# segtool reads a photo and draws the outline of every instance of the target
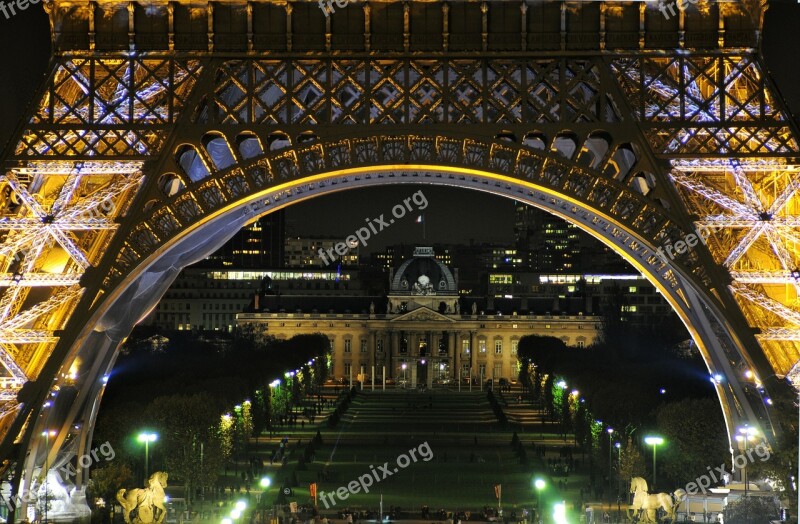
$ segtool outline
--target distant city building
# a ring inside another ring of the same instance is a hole
[[[457,380],[516,378],[517,349],[520,338],[529,334],[552,335],[573,346],[586,347],[598,337],[601,321],[600,317],[578,313],[573,315],[533,314],[519,312],[487,311],[485,299],[463,297],[459,292],[458,271],[452,271],[436,257],[432,247],[415,248],[412,257],[398,265],[390,274],[388,295],[379,296],[367,295],[358,296],[348,290],[333,300],[324,296],[293,296],[292,309],[276,310],[267,306],[277,296],[261,294],[250,311],[237,315],[237,324],[279,338],[290,338],[298,334],[323,333],[331,340],[333,373],[334,377],[381,381],[384,367],[388,377],[411,385],[445,383]]]
[[[198,266],[208,267],[245,269],[272,268],[281,268],[284,262],[284,250],[286,223],[285,210],[280,210],[262,217],[251,224],[244,227],[218,250],[201,262]]]
[[[246,270],[219,270],[190,267],[183,270],[159,303],[142,323],[166,330],[185,330],[232,331],[236,323],[235,315],[249,307],[257,297],[264,297],[264,301],[258,305],[281,309],[281,301],[291,309],[292,296],[339,297],[348,292],[357,295],[364,295],[366,291],[361,290],[362,281],[350,273],[341,273],[334,270],[301,271],[286,269]]]
[[[565,272],[570,273],[590,271],[621,272],[631,271],[630,266],[615,252],[583,231],[577,226],[561,218],[526,204],[517,202],[515,206],[514,242],[517,252],[513,257],[520,262],[505,267],[519,268],[541,273]],[[496,269],[504,266],[498,265],[491,268]]]
[[[548,274],[528,272],[492,272],[487,275],[486,297],[492,308],[517,309],[527,311],[540,311],[544,309],[552,313],[568,313],[582,312],[586,314],[607,313],[618,310],[621,322],[637,327],[657,325],[663,322],[677,319],[670,305],[652,284],[642,276],[637,274],[576,274],[558,273]]]
[[[338,265],[347,266],[357,266],[359,262],[359,245],[347,246],[344,256],[336,252],[336,245],[344,243],[343,239],[332,237],[301,237],[294,236],[286,238],[285,243],[284,265],[289,268],[334,267]]]

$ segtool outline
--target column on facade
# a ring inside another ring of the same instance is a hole
[[[453,370],[458,368],[455,365],[455,351],[457,350],[457,346],[454,344],[454,340],[456,340],[456,333],[452,331],[447,331],[447,339],[446,343],[447,345],[448,365],[450,368],[450,377],[458,376],[456,375]]]
[[[389,347],[387,367],[389,371],[389,376],[394,379],[394,370],[395,366],[394,361],[394,356],[395,352],[399,352],[398,337],[398,333],[395,331],[389,331]]]
[[[477,331],[470,331],[470,362],[471,374],[477,373],[477,336]],[[470,379],[473,377],[471,376]]]
[[[451,334],[453,334],[454,338],[453,362],[454,370],[454,378],[459,381],[461,380],[460,370],[461,362],[461,346],[460,341],[461,331],[455,331]]]

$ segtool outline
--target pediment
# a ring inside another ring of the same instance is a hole
[[[455,322],[454,320],[431,309],[424,306],[399,316],[393,319],[392,322],[415,321],[438,321]]]

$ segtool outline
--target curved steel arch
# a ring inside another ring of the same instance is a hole
[[[655,240],[667,246],[687,235],[663,205],[623,184],[561,156],[558,152],[533,150],[505,140],[482,141],[472,138],[438,135],[396,134],[311,143],[266,154],[237,164],[188,185],[176,195],[166,196],[153,176],[136,198],[149,204],[148,218],[132,217],[123,237],[111,244],[108,268],[99,267],[107,276],[85,292],[39,380],[58,382],[71,369],[79,378],[58,392],[49,408],[39,411],[51,388],[40,388],[35,399],[25,403],[16,424],[31,416],[20,445],[32,451],[18,465],[22,478],[31,479],[42,457],[41,428],[59,427],[59,438],[50,452],[50,463],[57,463],[57,450],[67,441],[79,455],[88,445],[107,373],[111,370],[119,346],[135,324],[157,303],[181,268],[212,253],[245,224],[263,214],[326,193],[382,184],[405,183],[437,184],[485,191],[522,201],[561,216],[604,242],[640,270],[665,296],[690,331],[710,370],[727,378],[716,387],[731,440],[738,423],[758,424],[770,436],[774,431],[759,393],[738,378],[743,368],[758,368],[758,346],[735,324],[719,295],[728,291],[709,288],[709,278],[699,267],[702,243],[685,256],[673,260],[657,255]]]
[[[91,421],[75,429],[69,420],[91,420],[102,392],[101,370],[110,369],[118,342],[185,264],[222,242],[228,232],[262,212],[325,191],[374,183],[411,180],[452,184],[506,194],[563,215],[612,244],[657,283],[691,328],[711,369],[724,371],[730,381],[717,385],[729,428],[742,418],[772,434],[758,379],[747,381],[740,375],[746,365],[762,377],[796,368],[800,351],[800,251],[800,136],[758,56],[764,4],[740,2],[691,7],[667,23],[657,7],[639,3],[510,2],[367,0],[326,16],[309,0],[206,2],[55,0],[50,10],[54,55],[51,72],[11,149],[3,152],[0,187],[0,362],[8,374],[0,377],[0,455],[6,468],[17,455],[15,482],[30,481],[45,449],[37,429],[55,424],[63,428],[51,443],[49,464],[58,464],[57,450],[71,447],[81,454],[91,434]],[[680,241],[696,224],[716,228],[707,244],[665,261],[652,250]],[[175,157],[181,144],[195,152],[181,165]],[[236,138],[254,136],[244,152]],[[190,237],[193,250],[173,248]]]

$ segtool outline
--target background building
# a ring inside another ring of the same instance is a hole
[[[581,347],[590,345],[598,336],[601,322],[600,317],[582,314],[536,314],[489,312],[482,309],[485,301],[460,296],[457,272],[452,271],[436,258],[433,248],[416,248],[412,257],[391,272],[389,291],[386,296],[344,294],[333,299],[312,294],[293,296],[295,309],[271,310],[267,306],[276,296],[263,295],[254,301],[252,310],[236,316],[238,325],[280,338],[290,338],[298,334],[324,333],[331,340],[333,373],[336,378],[371,380],[374,373],[378,382],[385,368],[388,378],[408,381],[413,387],[418,383],[444,383],[457,379],[495,379],[516,377],[518,339],[527,334],[551,335],[570,345]],[[319,308],[321,304],[334,306],[326,313]]]

